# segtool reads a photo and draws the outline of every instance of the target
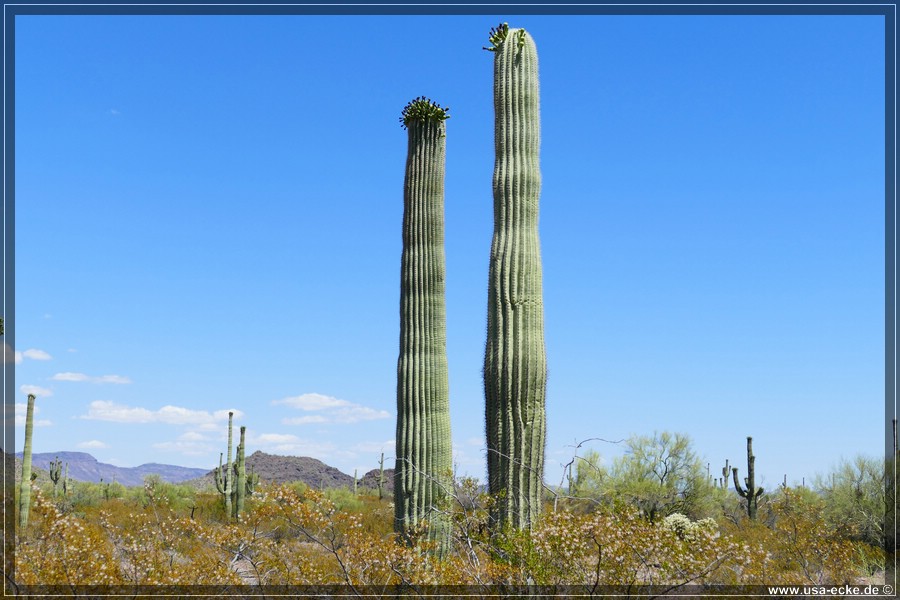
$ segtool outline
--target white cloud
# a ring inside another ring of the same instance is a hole
[[[279,440],[282,434],[263,434],[254,440],[252,445],[270,453],[299,456],[310,456],[320,460],[324,460],[333,454],[336,448],[334,444],[327,442],[318,442],[297,438],[292,435],[292,439],[285,438]],[[266,441],[268,436],[275,436],[272,440]]]
[[[350,447],[350,449],[356,452],[367,454],[373,453],[378,454],[384,451],[386,456],[392,456],[395,451],[396,441],[392,439],[384,442],[360,442]]]
[[[121,113],[118,109],[112,108],[110,109],[109,110],[109,114],[113,116],[119,116],[122,114]]]
[[[168,452],[176,452],[180,454],[192,456],[206,456],[217,449],[212,444],[192,441],[172,441],[153,444],[153,448]]]
[[[92,401],[89,406],[87,414],[79,416],[82,419],[107,421],[125,423],[161,423],[173,425],[197,425],[205,429],[214,429],[218,421],[223,420],[223,415],[223,411],[210,412],[169,405],[165,406],[155,411],[140,407],[132,407],[108,401]],[[239,418],[244,415],[239,411],[235,411],[235,417]],[[227,412],[225,412],[224,419],[227,419]]]
[[[350,402],[321,394],[313,393],[309,393],[298,396],[285,398],[271,402],[274,405],[282,404],[307,411],[313,411],[339,407],[351,406]]]
[[[48,397],[53,395],[52,391],[48,389],[33,385],[20,385],[20,391],[27,395],[32,394],[37,397]]]
[[[328,419],[321,415],[308,415],[301,417],[283,418],[280,423],[287,425],[297,425],[321,423],[327,423]]]
[[[66,372],[64,373],[58,373],[52,376],[51,379],[57,381],[65,381],[76,382],[87,381],[90,379],[87,375],[79,373]]]
[[[129,384],[133,382],[127,377],[116,375],[90,376],[82,373],[68,372],[54,374],[50,379],[57,381],[80,382],[88,382],[100,384],[108,383],[117,384]]]
[[[24,427],[26,423],[27,411],[27,403],[15,403],[15,426],[20,427]],[[53,425],[51,421],[44,419],[39,419],[35,418],[40,411],[39,407],[35,404],[33,411],[33,426],[38,427],[48,426]]]
[[[295,443],[301,441],[296,435],[288,434],[278,434],[270,433],[268,434],[262,434],[257,437],[256,442],[263,444],[276,444]]]
[[[36,349],[28,349],[22,353],[24,357],[34,360],[39,360],[44,361],[52,359],[52,356],[48,353],[42,350]]]
[[[110,447],[105,443],[98,440],[92,440],[88,441],[77,443],[77,447],[81,448],[90,449],[101,449]]]
[[[370,408],[344,400],[316,393],[310,393],[282,399],[271,402],[274,405],[284,405],[307,412],[319,412],[320,414],[300,417],[286,418],[282,420],[282,424],[295,425],[318,423],[334,423],[345,424],[389,418],[391,414],[387,411]]]

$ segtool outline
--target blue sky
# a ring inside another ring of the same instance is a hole
[[[423,94],[449,107],[446,179],[447,333],[455,459],[461,473],[484,474],[482,363],[485,337],[493,155],[492,55],[482,50],[490,28],[503,20],[532,32],[540,59],[543,181],[540,230],[544,271],[545,333],[549,363],[547,481],[557,483],[577,441],[667,431],[687,433],[716,473],[727,458],[745,471],[745,436],[753,435],[758,471],[769,485],[826,472],[843,457],[882,454],[884,401],[884,26],[876,16],[19,16],[16,20],[16,403],[24,405],[27,390],[38,394],[34,451],[85,450],[102,461],[130,467],[151,461],[211,468],[224,448],[228,409],[248,428],[248,450],[314,456],[351,474],[375,468],[381,450],[392,463],[396,402],[403,171],[407,139],[397,120],[407,101]],[[607,460],[621,453],[621,445],[593,442]]]

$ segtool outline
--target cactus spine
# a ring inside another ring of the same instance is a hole
[[[487,339],[484,366],[489,491],[498,499],[491,514],[494,524],[522,529],[530,527],[540,513],[543,478],[546,424],[545,403],[547,370],[543,328],[542,275],[538,229],[538,207],[541,184],[539,161],[540,131],[538,65],[536,46],[524,29],[511,29],[505,23],[490,32],[494,55],[495,160],[493,178],[494,226],[490,262]]]
[[[408,150],[405,169],[402,238],[400,310],[400,347],[397,371],[397,406],[395,490],[395,530],[410,541],[409,532],[428,520],[428,538],[436,543],[438,553],[443,553],[449,541],[449,525],[435,509],[442,503],[452,467],[449,403],[449,388],[446,349],[444,220],[444,186],[447,109],[420,96],[405,106],[400,119],[403,127],[408,130]]]
[[[214,475],[217,491],[224,496],[225,509],[226,515],[232,515],[232,498],[234,490],[234,476],[232,470],[232,438],[233,412],[229,412],[228,434],[227,463],[223,468],[222,461],[222,455],[220,452],[220,461],[219,468],[214,471]]]
[[[739,495],[747,500],[747,504],[748,516],[751,520],[755,520],[757,515],[758,499],[764,492],[763,488],[755,488],[755,457],[752,452],[752,437],[748,436],[747,441],[748,476],[744,478],[746,489],[742,488],[738,480],[738,468],[734,467],[732,471],[734,484],[735,488]]]
[[[22,474],[20,489],[19,514],[19,522],[20,530],[24,531],[27,526],[30,506],[31,487],[32,475],[32,446],[33,420],[35,397],[33,394],[29,394],[27,400],[24,449],[23,453]]]

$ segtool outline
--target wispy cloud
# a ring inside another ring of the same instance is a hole
[[[26,423],[27,411],[27,403],[15,403],[15,426],[20,427],[24,427]],[[33,426],[38,427],[48,426],[53,425],[51,421],[44,419],[33,418]],[[40,412],[40,408],[35,405],[34,408],[34,418]]]
[[[282,424],[291,425],[298,425],[322,423],[327,423],[328,419],[321,415],[306,415],[308,416],[299,417],[283,418],[281,421]]]
[[[101,384],[111,383],[112,384],[129,384],[133,382],[127,377],[116,375],[90,376],[82,373],[68,372],[54,374],[51,379],[56,381],[79,382],[87,382]]]
[[[88,441],[77,443],[77,447],[87,449],[102,449],[110,447],[105,443],[98,440],[90,440]]]
[[[112,108],[110,109],[109,110],[109,114],[113,116],[119,116],[121,115],[121,111],[117,110],[119,109]]]
[[[109,401],[94,401],[90,403],[87,414],[77,417],[82,419],[124,423],[158,423],[174,425],[183,425],[214,426],[221,421],[227,421],[229,410],[223,410],[212,412],[185,408],[171,405],[167,405],[156,410],[119,404]],[[243,412],[231,409],[236,418],[243,417]]]
[[[217,448],[214,445],[207,442],[201,442],[186,440],[176,440],[167,442],[153,443],[153,448],[167,452],[171,452],[191,456],[207,456]]]
[[[19,387],[21,392],[27,395],[32,394],[36,397],[48,397],[53,395],[52,391],[48,389],[33,385],[23,385]]]
[[[48,353],[42,350],[36,349],[30,349],[23,351],[14,351],[9,345],[4,342],[3,345],[3,354],[5,362],[13,361],[16,364],[21,364],[24,359],[39,360],[44,361],[52,359],[52,356]]]
[[[338,447],[334,444],[329,442],[319,442],[300,438],[296,435],[288,434],[264,433],[254,437],[247,442],[266,452],[299,456],[311,456],[322,460],[332,455]]]
[[[315,412],[319,414],[299,417],[290,417],[282,419],[282,424],[293,425],[320,423],[335,423],[344,424],[389,418],[391,414],[384,410],[378,410],[344,400],[316,393],[308,393],[302,395],[273,401],[272,405],[282,405],[308,412]]]

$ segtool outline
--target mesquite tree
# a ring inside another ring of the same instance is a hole
[[[543,327],[542,274],[538,228],[538,207],[541,185],[539,160],[540,134],[538,62],[534,41],[524,29],[511,29],[505,23],[490,32],[494,58],[495,160],[493,179],[494,223],[489,274],[488,326],[484,368],[489,491],[497,498],[492,515],[495,525],[521,529],[530,527],[540,513],[543,481],[546,424],[545,403],[547,369]]]
[[[405,168],[402,237],[400,311],[400,347],[397,370],[397,411],[395,489],[395,530],[410,539],[409,534],[427,521],[429,539],[436,543],[438,553],[445,552],[449,542],[449,523],[439,509],[451,482],[452,456],[449,408],[449,390],[446,348],[444,220],[444,185],[447,108],[419,96],[405,107],[400,118],[402,125],[408,132],[408,151]]]

